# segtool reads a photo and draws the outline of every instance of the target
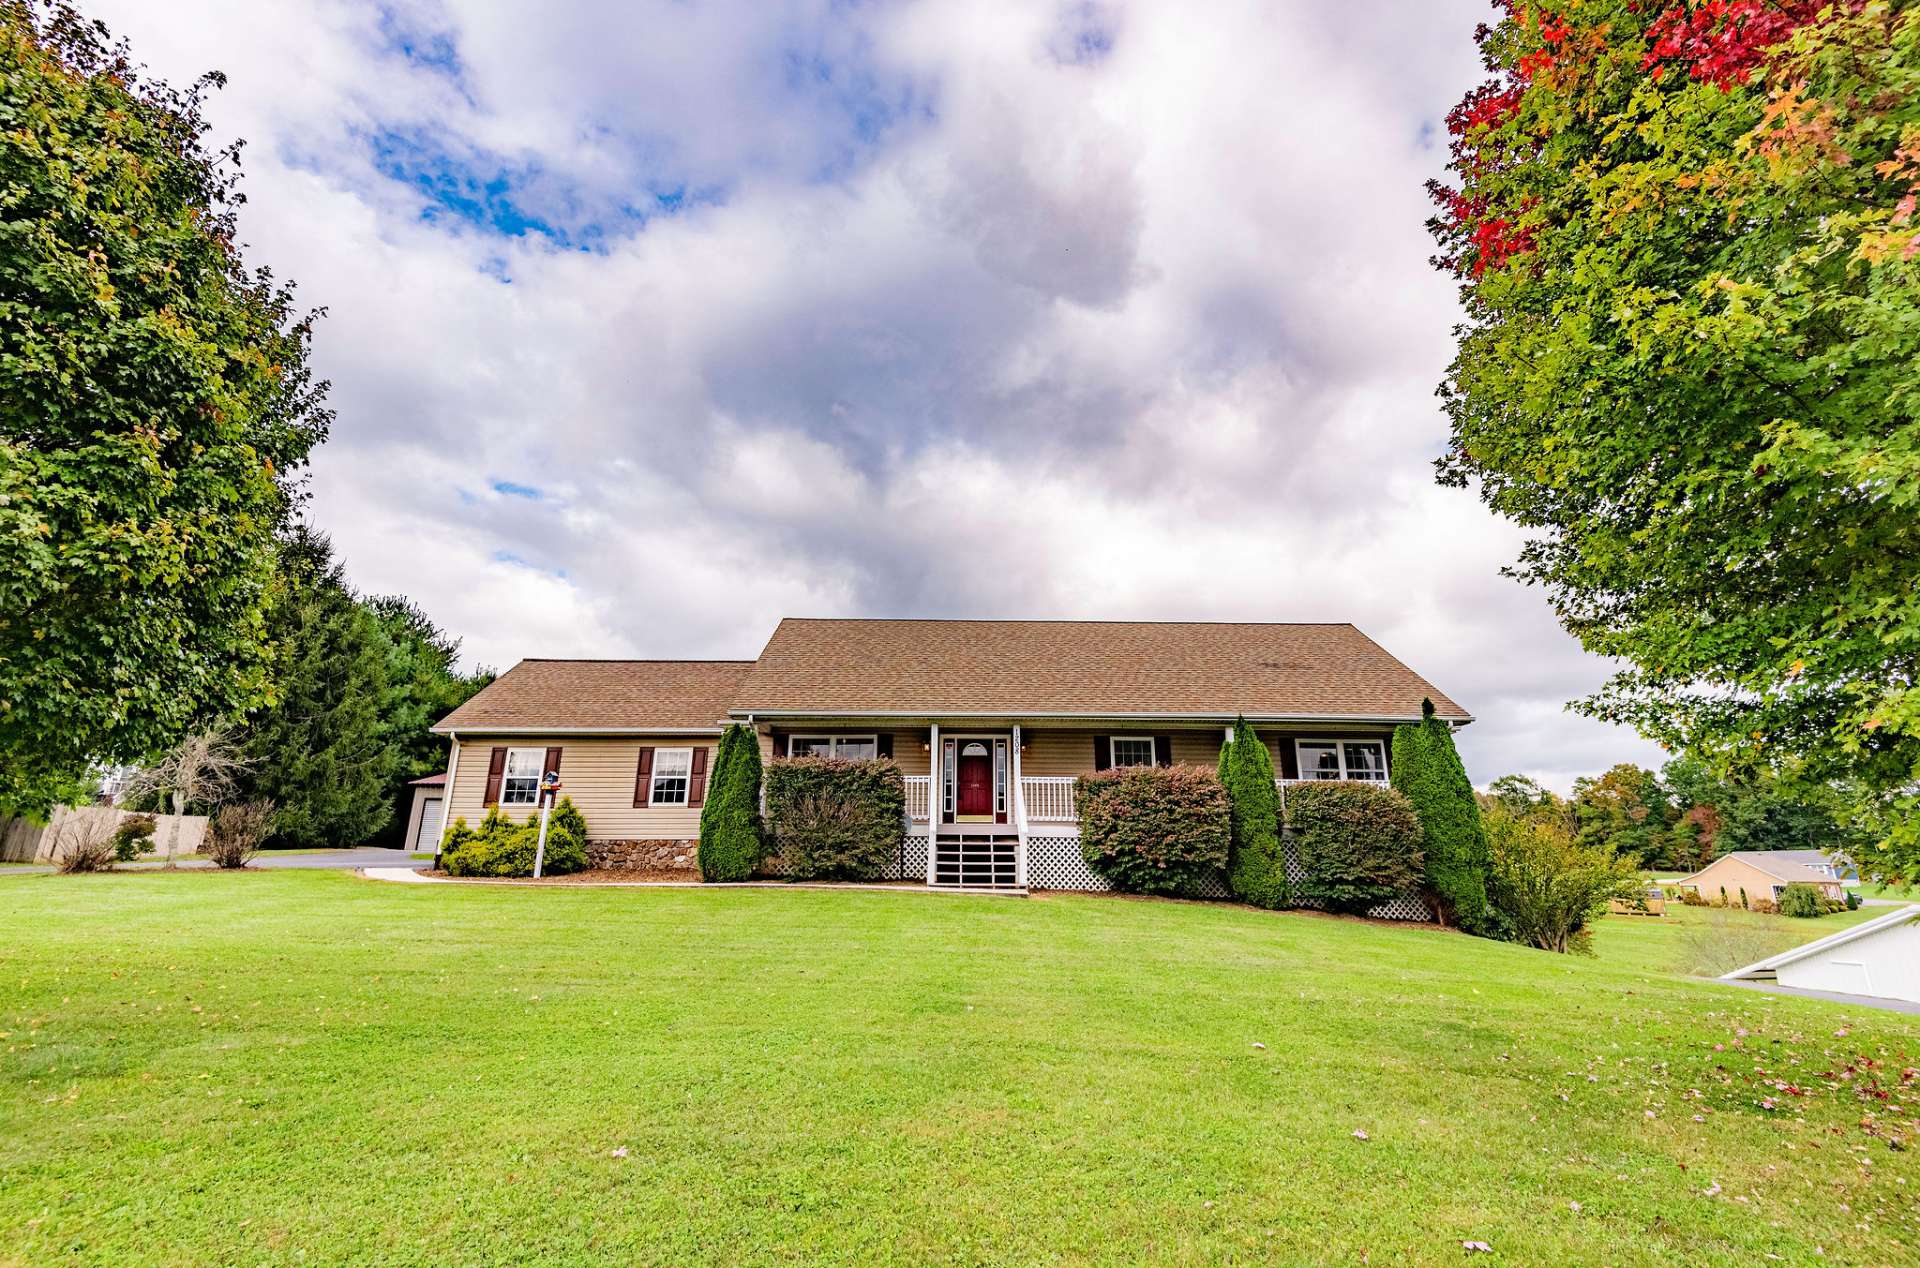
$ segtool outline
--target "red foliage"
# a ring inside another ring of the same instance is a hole
[[[1649,47],[1641,65],[1659,78],[1669,62],[1685,66],[1692,78],[1713,83],[1723,89],[1748,82],[1767,49],[1788,39],[1796,30],[1814,20],[1832,0],[1706,0],[1702,3],[1675,5],[1660,13],[1645,31]]]

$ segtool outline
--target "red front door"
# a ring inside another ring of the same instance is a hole
[[[958,816],[993,816],[994,810],[991,764],[988,755],[961,755],[957,762],[957,803],[956,812]]]

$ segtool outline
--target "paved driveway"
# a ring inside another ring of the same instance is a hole
[[[424,868],[431,866],[430,860],[414,860],[403,850],[369,847],[310,853],[264,851],[255,858],[252,867],[268,869],[292,868],[299,869],[348,869],[365,867]],[[0,866],[0,877],[41,874],[56,871],[50,864],[30,867]],[[154,870],[165,867],[164,861],[142,861],[116,866],[125,870]],[[183,859],[177,865],[182,868],[210,868],[214,865],[203,859]]]

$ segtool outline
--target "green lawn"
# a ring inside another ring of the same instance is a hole
[[[1473,1262],[1462,1241],[1490,1243],[1489,1263],[1893,1263],[1915,1259],[1920,1149],[1892,1150],[1879,1132],[1913,1132],[1910,1085],[1889,1104],[1821,1074],[1865,1056],[1891,1084],[1920,1059],[1920,1019],[1686,981],[1663,971],[1678,924],[1606,922],[1598,960],[1570,959],[1438,932],[1205,905],[1062,897],[1034,901],[819,890],[644,891],[383,885],[336,872],[15,876],[0,882],[0,1263],[962,1262],[966,1263]]]

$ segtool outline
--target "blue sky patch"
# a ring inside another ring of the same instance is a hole
[[[496,480],[491,483],[492,490],[499,494],[533,500],[539,500],[545,496],[544,491],[536,487],[504,480]]]

